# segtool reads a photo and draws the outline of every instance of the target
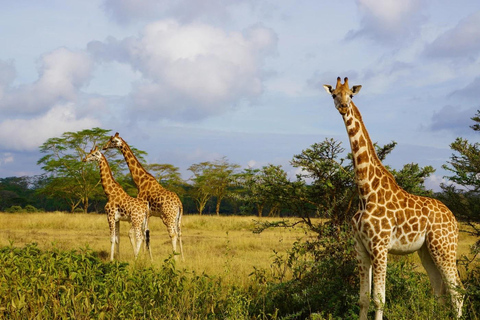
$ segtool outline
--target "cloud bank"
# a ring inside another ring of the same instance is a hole
[[[142,113],[148,113],[148,117],[192,120],[222,113],[241,101],[254,99],[262,93],[264,72],[262,68],[265,57],[275,53],[278,39],[272,30],[261,25],[252,26],[241,32],[229,32],[204,24],[197,23],[182,25],[174,20],[164,20],[148,24],[138,36],[118,40],[112,37],[103,42],[93,41],[88,44],[88,50],[97,60],[105,62],[114,61],[127,64],[142,74],[142,79],[134,84],[128,98],[128,108],[135,116],[142,117]]]

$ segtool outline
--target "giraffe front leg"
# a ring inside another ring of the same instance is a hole
[[[115,236],[114,241],[116,245],[116,248],[115,248],[117,259],[120,259],[120,249],[119,251],[120,243],[120,221],[115,221]],[[112,254],[113,256],[113,253]]]
[[[386,279],[387,257],[387,249],[383,249],[379,250],[377,248],[377,252],[375,252],[375,257],[372,264],[373,268],[373,298],[376,310],[375,315],[375,320],[381,320],[383,317],[383,311],[385,303],[385,283]]]
[[[128,234],[132,247],[132,248],[135,254],[136,245],[135,240],[135,234],[134,236],[135,231],[133,226],[131,226],[130,230],[129,228],[129,232]]]
[[[370,257],[363,244],[360,239],[356,239],[356,243],[357,263],[360,279],[360,295],[359,299],[360,311],[360,320],[366,320],[367,318],[371,295],[371,287],[372,271],[372,267]]]
[[[140,225],[136,226],[135,226],[134,230],[135,232],[136,244],[136,248],[135,246],[134,251],[135,259],[137,259],[138,255],[142,245],[144,239],[143,237],[143,233],[142,226]]]
[[[111,248],[110,253],[110,261],[113,261],[114,259],[115,246],[116,238],[116,233],[115,235],[116,230],[115,225],[115,221],[109,217],[108,222],[109,223],[110,235]]]

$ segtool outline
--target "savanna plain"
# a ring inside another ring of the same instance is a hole
[[[332,314],[341,314],[349,318],[357,318],[356,299],[357,289],[353,288],[348,277],[344,280],[335,272],[310,293],[307,289],[288,292],[292,287],[283,287],[283,282],[298,275],[301,270],[287,267],[295,243],[313,241],[318,235],[300,224],[290,228],[279,227],[267,229],[260,233],[254,231],[263,223],[283,220],[283,218],[264,218],[245,216],[184,215],[182,221],[182,236],[185,260],[173,259],[171,242],[160,218],[152,217],[150,221],[152,262],[142,248],[138,260],[134,259],[133,250],[128,237],[129,223],[120,222],[120,262],[109,263],[110,245],[108,225],[105,214],[56,213],[0,213],[0,257],[11,262],[22,255],[29,261],[47,261],[38,251],[54,253],[49,254],[62,269],[53,275],[44,271],[50,267],[23,262],[30,270],[11,271],[10,279],[23,288],[23,293],[15,288],[2,288],[10,296],[3,301],[9,305],[0,305],[0,315],[13,319],[38,318],[114,319],[118,318],[141,319],[302,319],[309,315],[310,319],[330,319]],[[448,319],[437,306],[436,299],[431,297],[428,280],[416,254],[403,257],[390,256],[391,261],[398,262],[393,269],[393,277],[400,282],[387,284],[394,292],[399,287],[406,299],[408,306],[398,307],[394,302],[399,296],[387,301],[388,311],[394,320],[420,312],[423,319]],[[305,307],[298,314],[292,311],[287,318],[279,316],[264,296],[269,289],[262,285],[262,279],[280,279],[279,283],[270,294],[276,305],[286,304],[283,308],[288,309],[298,302]],[[469,254],[470,248],[477,239],[461,231],[457,257]],[[331,299],[333,305],[323,304],[329,310],[317,317],[313,315],[318,309],[310,310],[308,299],[313,302],[320,299]],[[68,255],[59,263],[60,252],[90,252],[85,256]],[[322,289],[330,290],[343,299],[335,300],[333,296],[321,297]],[[468,319],[477,319],[477,312],[470,307]],[[81,271],[71,269],[67,264],[79,264]],[[417,294],[424,295],[425,302],[418,303]],[[92,287],[79,290],[74,283]],[[338,312],[338,308],[348,308],[352,313]],[[459,265],[459,272],[465,276],[467,271]],[[347,302],[346,306],[335,305],[340,300]],[[286,218],[291,224],[299,218]],[[41,277],[49,277],[46,282],[40,283]],[[356,272],[352,270],[350,274],[356,278]],[[292,262],[297,267],[303,264]],[[28,248],[34,242],[35,248]],[[84,260],[91,260],[87,265]]]
[[[182,221],[182,237],[185,260],[178,259],[178,267],[212,275],[221,275],[224,281],[241,285],[245,284],[254,268],[269,269],[275,256],[284,255],[295,242],[315,235],[300,226],[293,228],[272,228],[259,233],[254,232],[259,222],[282,220],[279,218],[261,218],[250,216],[238,216],[184,215]],[[33,242],[37,243],[39,248],[47,250],[53,247],[64,250],[78,249],[87,247],[98,253],[103,260],[108,261],[110,253],[110,241],[107,220],[105,214],[70,214],[58,212],[54,213],[9,214],[0,213],[0,246],[10,245],[21,246]],[[165,227],[159,218],[153,217],[149,221],[153,259],[152,263],[142,247],[137,264],[159,266],[172,254],[172,245]],[[128,236],[129,222],[120,222],[120,261],[135,264],[133,251]],[[291,223],[299,219],[290,218]]]

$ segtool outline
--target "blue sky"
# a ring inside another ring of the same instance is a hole
[[[293,156],[314,143],[333,137],[350,150],[343,122],[321,85],[335,83],[336,76],[349,77],[351,85],[360,84],[364,87],[355,98],[373,142],[384,144],[394,140],[399,144],[385,162],[398,170],[404,164],[413,162],[434,167],[437,171],[426,184],[435,189],[446,173],[441,169],[452,153],[449,146],[458,135],[477,142],[479,137],[468,127],[480,104],[480,2],[476,0],[404,0],[310,1],[244,0],[168,0],[1,1],[0,7],[0,177],[31,175],[43,172],[36,163],[40,157],[39,146],[49,138],[59,136],[64,132],[99,127],[117,132],[130,144],[147,152],[149,163],[171,163],[180,168],[184,179],[189,179],[188,168],[191,164],[225,157],[243,167],[260,167],[269,163],[282,165],[293,176],[295,170],[288,165]]]

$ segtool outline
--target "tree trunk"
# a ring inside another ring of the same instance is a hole
[[[216,209],[216,215],[219,216],[219,213],[221,201],[222,200],[221,198],[217,198]]]

